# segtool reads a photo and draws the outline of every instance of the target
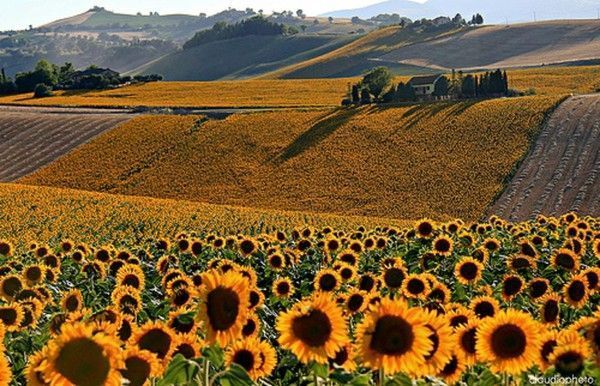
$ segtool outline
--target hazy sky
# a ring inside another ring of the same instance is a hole
[[[356,8],[383,1],[381,0],[244,0],[107,0],[0,0],[0,4],[4,4],[0,13],[0,30],[17,29],[23,29],[30,25],[37,26],[61,18],[81,13],[95,5],[102,6],[110,10],[123,13],[130,13],[156,11],[162,14],[173,13],[179,13],[198,14],[202,12],[209,14],[215,13],[228,7],[243,9],[250,7],[263,10],[267,13],[274,11],[303,9],[308,15],[315,15],[329,11],[339,9]]]

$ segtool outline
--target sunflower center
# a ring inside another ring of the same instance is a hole
[[[556,320],[558,316],[559,312],[559,309],[558,304],[555,300],[551,300],[547,302],[546,302],[543,309],[543,315],[544,321],[548,322],[552,322]]]
[[[348,300],[348,309],[354,312],[359,310],[362,306],[364,302],[364,298],[362,295],[358,294],[352,294]]]
[[[580,301],[585,297],[586,291],[584,283],[580,281],[575,281],[571,283],[571,284],[568,288],[568,292],[569,298],[570,298],[574,301],[578,302]]]
[[[28,280],[32,281],[36,281],[40,280],[42,273],[41,269],[38,267],[32,267],[28,269],[26,275]]]
[[[240,300],[238,294],[231,289],[220,286],[209,292],[207,299],[207,312],[209,321],[213,329],[220,331],[225,331],[234,325],[239,313]]]
[[[556,357],[556,364],[555,362],[556,369],[561,375],[565,376],[576,375],[580,373],[583,369],[584,365],[584,359],[579,352],[572,351],[568,351]]]
[[[451,244],[450,243],[448,240],[444,239],[441,239],[436,242],[435,247],[436,251],[441,252],[448,252],[450,249]]]
[[[433,345],[431,350],[430,351],[427,355],[424,356],[425,360],[430,360],[436,353],[439,347],[439,336],[435,330],[431,326],[427,325],[426,327],[431,331],[431,335],[429,336],[429,340],[431,341]]]
[[[445,365],[441,372],[441,375],[446,376],[450,376],[456,373],[456,372],[458,368],[458,359],[456,356],[452,356],[451,360]]]
[[[513,296],[517,294],[521,289],[522,285],[522,281],[519,278],[515,277],[508,277],[504,282],[504,291],[505,295],[509,296]]]
[[[140,284],[140,280],[136,275],[132,274],[128,274],[123,280],[122,284],[125,285],[131,286],[131,287],[139,289],[141,282]]]
[[[78,338],[67,343],[60,351],[56,360],[55,365],[58,372],[73,384],[78,385],[100,386],[105,384],[110,370],[110,365],[109,361],[104,355],[102,347],[92,340],[87,338]]]
[[[418,229],[419,234],[423,236],[428,236],[433,232],[433,228],[431,224],[427,222],[424,222],[419,224]]]
[[[486,301],[482,301],[482,302],[477,303],[474,308],[475,313],[481,318],[489,317],[494,316],[495,312],[495,308],[494,307],[491,303]]]
[[[67,311],[72,312],[76,311],[79,307],[79,303],[80,305],[78,298],[75,296],[72,296],[68,297],[65,303],[65,304]]]
[[[470,328],[472,329],[469,329],[463,333],[460,339],[461,346],[463,350],[469,354],[475,354],[476,350],[476,329],[474,328]]]
[[[125,360],[125,369],[121,370],[123,377],[128,380],[130,386],[143,386],[149,377],[151,370],[150,364],[142,358],[136,357],[130,357]]]
[[[544,295],[546,292],[548,288],[548,284],[544,281],[535,281],[530,284],[530,293],[532,298],[538,298]]]
[[[186,334],[193,330],[194,324],[194,322],[192,318],[185,319],[178,316],[173,319],[170,324],[170,327],[176,331],[180,333]]]
[[[373,278],[369,276],[362,276],[359,283],[359,287],[360,289],[368,292],[372,290],[374,288],[375,282]]]
[[[349,358],[349,354],[347,348],[343,348],[337,352],[336,353],[333,359],[333,362],[339,366],[340,366],[344,365]]]
[[[249,240],[245,240],[240,243],[240,248],[244,254],[249,254],[253,252],[255,247],[253,242]]]
[[[233,362],[243,367],[246,371],[250,371],[254,368],[255,360],[253,353],[245,349],[241,349],[243,350],[238,350],[235,354],[233,358]]]
[[[416,295],[421,294],[425,289],[425,285],[423,281],[418,279],[412,279],[408,282],[407,287],[408,290],[411,294]]]
[[[541,355],[544,360],[544,361],[548,362],[549,357],[552,353],[557,345],[557,344],[556,340],[550,340],[545,342],[542,346],[541,351]]]
[[[450,325],[455,328],[461,325],[469,323],[468,322],[468,317],[464,315],[454,315],[450,320]]]
[[[244,326],[242,330],[242,334],[245,336],[249,336],[253,334],[256,330],[257,327],[255,321],[251,319],[249,319],[247,323]]]
[[[290,292],[290,288],[289,283],[285,282],[279,282],[277,286],[277,293],[281,295],[286,295]]]
[[[174,355],[176,354],[180,354],[187,359],[192,359],[196,357],[196,352],[192,346],[186,343],[181,343],[176,349],[174,353]]]
[[[505,359],[515,358],[518,357],[524,353],[527,345],[527,337],[523,330],[519,327],[513,324],[500,325],[492,334],[491,339],[491,347],[494,354],[500,358]]]
[[[8,326],[12,325],[16,322],[17,316],[17,312],[15,309],[11,308],[2,308],[4,309],[0,309],[0,319],[2,323]]]
[[[385,271],[384,276],[384,280],[386,284],[389,288],[398,288],[401,286],[405,276],[404,272],[401,269],[393,267],[395,268],[390,268]]]
[[[459,271],[461,276],[467,280],[472,280],[476,278],[478,270],[476,264],[475,264],[471,262],[467,262],[467,263],[462,264]]]
[[[437,300],[441,302],[445,302],[446,300],[446,295],[444,291],[438,288],[435,288],[429,293],[428,298],[433,300]]]
[[[293,320],[292,327],[294,335],[299,338],[302,342],[311,347],[319,347],[324,345],[330,337],[332,332],[332,326],[328,316],[323,312],[319,310],[311,310],[308,314],[298,317]]]
[[[380,317],[375,326],[370,344],[370,348],[375,351],[387,355],[394,355],[399,356],[404,354],[412,348],[415,336],[411,324],[401,317],[390,315]]]
[[[336,286],[337,285],[337,281],[335,277],[331,274],[325,274],[319,278],[319,286],[322,290],[327,291],[332,291]]]
[[[185,289],[180,290],[176,291],[175,295],[173,299],[173,304],[177,306],[181,306],[186,304],[190,298],[191,296],[189,292]]]
[[[22,285],[21,280],[15,277],[11,277],[6,279],[5,279],[2,284],[2,289],[5,294],[10,297],[12,297],[23,288]]]
[[[573,269],[575,266],[575,262],[573,258],[573,257],[568,254],[564,253],[559,253],[556,257],[556,263],[557,265],[566,269]]]
[[[142,349],[147,350],[156,354],[159,359],[163,359],[167,354],[171,346],[172,340],[168,333],[160,329],[151,329],[143,335],[139,341],[138,346]]]

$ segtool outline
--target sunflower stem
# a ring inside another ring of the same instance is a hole
[[[205,386],[209,386],[210,376],[210,363],[208,359],[206,358],[205,357],[203,364],[203,368],[204,384]]]
[[[385,375],[382,367],[378,371],[378,377],[377,384],[378,386],[382,386],[384,385],[384,381]]]

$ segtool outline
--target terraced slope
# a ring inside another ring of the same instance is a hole
[[[130,115],[119,113],[95,113],[87,112],[59,113],[50,109],[24,109],[4,107],[0,107],[0,181],[13,181],[34,171],[41,167],[46,165],[80,145],[85,143],[102,133],[129,119]]]
[[[553,215],[573,210],[583,214],[595,216],[600,215],[600,94],[571,97],[558,108],[540,134],[530,153],[517,171],[509,186],[489,211],[509,220],[525,220],[538,214]]]

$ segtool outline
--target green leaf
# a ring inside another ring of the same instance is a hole
[[[224,364],[224,352],[219,346],[214,345],[209,347],[203,351],[203,356],[206,358],[218,369],[222,368]]]
[[[249,386],[254,385],[254,383],[244,368],[236,364],[231,364],[233,365],[218,378],[220,385],[225,386]]]
[[[367,386],[371,385],[371,380],[372,378],[370,374],[363,374],[355,377],[350,381],[347,384],[351,386]]]
[[[319,378],[326,379],[329,377],[329,370],[328,365],[324,364],[319,364],[315,362],[313,362],[309,365],[309,369],[310,373],[317,375]]]
[[[177,354],[171,362],[165,373],[165,376],[156,385],[159,386],[186,385],[192,383],[194,379],[200,371],[200,367],[196,362],[185,359],[184,356]]]

